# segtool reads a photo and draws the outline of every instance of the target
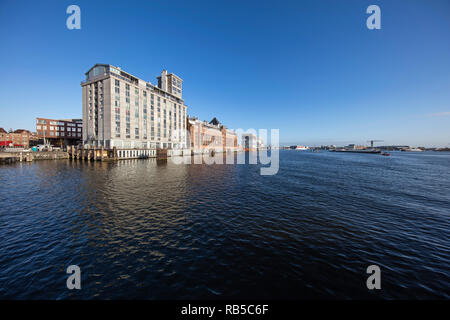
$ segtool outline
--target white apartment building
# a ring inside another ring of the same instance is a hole
[[[186,149],[186,120],[187,108],[182,98],[182,79],[175,75],[164,70],[158,78],[158,87],[149,82],[142,80],[114,66],[107,64],[95,64],[86,74],[86,80],[81,83],[82,88],[83,114],[83,145],[90,146],[124,149],[154,149],[158,148],[179,149]]]

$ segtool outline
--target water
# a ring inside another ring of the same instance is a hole
[[[450,298],[450,153],[392,153],[391,158],[374,155],[280,151],[280,170],[276,176],[259,176],[259,165],[192,165],[158,164],[153,160],[131,160],[112,163],[91,163],[62,161],[41,161],[0,167],[0,299],[71,299],[109,298],[172,299],[270,298],[283,299],[314,298]],[[369,291],[366,287],[366,267],[372,264],[380,265],[382,290]],[[82,290],[66,289],[66,268],[73,263],[81,267]]]

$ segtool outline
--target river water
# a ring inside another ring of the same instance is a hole
[[[0,299],[183,299],[262,298],[285,299],[323,298],[365,299],[450,298],[450,153],[425,152],[421,153],[393,152],[391,156],[316,152],[280,151],[279,173],[272,176],[260,176],[260,165],[223,165],[158,163],[154,160],[127,160],[111,163],[103,162],[40,161],[0,166]],[[381,290],[368,290],[366,268],[374,263],[381,268]],[[81,290],[68,290],[66,268],[74,264],[81,268]]]

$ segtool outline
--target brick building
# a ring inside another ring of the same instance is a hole
[[[10,146],[28,148],[30,147],[30,141],[33,141],[36,137],[33,133],[28,130],[22,129],[18,129],[12,132],[8,132],[4,129],[0,127],[0,145],[3,146]]]
[[[76,145],[82,142],[82,130],[83,124],[81,119],[56,119],[40,118],[36,118],[36,130],[38,138],[52,145],[62,147],[70,145]]]
[[[208,153],[212,151],[217,152],[238,151],[237,134],[233,131],[228,129],[215,118],[208,123],[207,121],[201,121],[196,118],[189,118],[187,122],[188,135],[191,152],[195,154]]]

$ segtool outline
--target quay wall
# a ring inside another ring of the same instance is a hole
[[[52,160],[65,159],[69,159],[69,155],[68,152],[58,151],[51,151],[47,152],[35,152],[31,154],[34,156],[34,160]]]
[[[61,151],[35,152],[27,152],[21,151],[19,152],[0,152],[0,163],[6,164],[10,163],[19,162],[30,162],[36,160],[50,160],[69,159],[69,153]]]

